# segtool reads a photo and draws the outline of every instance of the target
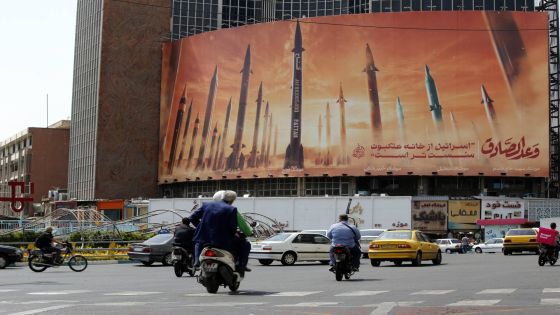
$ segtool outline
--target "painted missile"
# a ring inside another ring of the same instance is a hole
[[[339,104],[340,117],[341,149],[341,156],[339,164],[349,164],[349,158],[347,154],[347,141],[346,130],[345,107],[345,103],[348,101],[344,97],[342,86],[340,82],[339,97],[337,101]]]
[[[232,145],[232,152],[227,159],[226,170],[236,170],[243,169],[244,165],[244,157],[241,151],[244,146],[242,143],[245,115],[247,105],[247,101],[249,85],[249,80],[251,60],[250,45],[248,45],[246,51],[243,68],[241,72],[242,74],[239,104],[234,141]]]
[[[249,157],[247,163],[247,167],[253,167],[253,168],[258,166],[257,157],[257,147],[259,132],[260,114],[261,110],[262,98],[262,83],[261,81],[258,91],[258,96],[256,101],[257,103],[255,120],[255,124],[253,136],[253,140],[252,149]],[[263,139],[264,142],[264,136]]]
[[[212,114],[214,107],[216,93],[217,87],[217,81],[218,67],[216,64],[214,71],[211,81],[209,91],[206,110],[205,115],[203,128],[201,136],[201,142],[197,162],[196,169],[200,169],[204,168],[205,163],[205,151],[207,144],[207,140],[209,132],[211,127],[212,121]]]
[[[273,156],[276,156],[277,152],[277,148],[278,132],[278,128],[276,124],[275,126],[275,130],[274,143]]]
[[[318,145],[319,147],[316,162],[317,165],[319,165],[323,162],[321,160],[322,158],[322,127],[323,129],[322,122],[322,115],[319,115],[318,124]]]
[[[224,165],[224,159],[225,151],[226,139],[227,141],[229,123],[231,110],[231,96],[230,98],[227,107],[225,120],[223,132],[221,137],[222,139],[218,157],[218,163],[217,168],[219,169],[223,169]]]
[[[375,65],[372,52],[369,44],[366,44],[366,66],[364,70],[366,74],[367,78],[368,92],[370,107],[370,115],[372,130],[373,134],[376,139],[380,140],[382,127],[379,98],[376,74],[378,70]]]
[[[397,97],[396,107],[396,111],[397,115],[399,128],[401,129],[401,130],[405,128],[404,119],[404,113],[400,98],[401,97]]]
[[[326,156],[324,162],[325,165],[330,165],[331,159],[330,153],[331,145],[331,120],[330,105],[327,101],[326,118]]]
[[[460,140],[459,139],[459,133],[456,120],[452,111],[448,114],[450,115],[450,119],[451,125],[454,135],[456,141]]]
[[[269,103],[267,100],[264,117],[264,126],[262,138],[261,151],[260,149],[261,154],[259,160],[259,164],[264,164],[266,156],[265,155],[265,147],[266,137],[266,133],[268,129],[269,111]]]
[[[219,162],[219,150],[221,143],[222,135],[219,135],[218,138],[213,162],[212,169],[215,170],[217,169]]]
[[[212,168],[212,163],[214,155],[216,140],[218,132],[218,127],[216,122],[215,127],[215,129],[214,127],[212,134],[210,149],[208,160],[206,166],[208,169]]]
[[[304,169],[304,151],[301,141],[302,123],[301,119],[302,105],[302,62],[304,49],[302,43],[302,38],[299,20],[296,25],[293,53],[293,74],[292,91],[291,114],[291,123],[290,142],[286,150],[284,165],[283,169]]]
[[[184,112],[186,108],[186,85],[183,91],[183,95],[180,100],[180,104],[177,113],[173,133],[171,146],[169,158],[168,163],[167,173],[170,174],[172,173],[174,167],[177,148],[177,145],[179,140],[181,125],[183,117]]]
[[[200,125],[199,113],[198,112],[194,123],[194,124],[192,137],[188,155],[186,169],[189,169],[194,155],[195,146],[195,142],[198,134],[199,125]]]
[[[270,164],[270,160],[269,156],[270,152],[270,146],[272,130],[268,130],[268,137],[266,147],[265,165],[268,167]],[[272,125],[272,113],[269,118],[270,121],[269,124]]]
[[[493,126],[497,121],[495,110],[493,105],[494,101],[490,98],[483,84],[481,87],[482,99],[481,104],[484,104],[485,109],[488,121],[491,126]]]
[[[430,69],[429,69],[428,65],[425,65],[425,82],[428,100],[429,105],[429,109],[432,113],[432,118],[437,128],[441,127],[442,121],[442,109],[441,105],[439,101],[438,94],[435,82],[430,73]]]
[[[181,149],[179,156],[177,160],[177,165],[181,165],[180,164],[183,160],[184,153],[186,152],[186,148],[188,133],[189,127],[190,129],[190,125],[192,110],[192,99],[187,113],[187,117],[185,123],[183,131]]]

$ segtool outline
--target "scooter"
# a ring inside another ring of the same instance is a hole
[[[336,245],[333,251],[334,260],[335,260],[334,270],[336,281],[341,281],[343,277],[347,280],[355,273],[352,269],[352,256],[350,250],[346,246],[342,245]]]
[[[182,247],[174,243],[172,254],[172,264],[174,268],[174,272],[177,277],[182,277],[183,273],[187,272],[189,276],[193,277],[196,271],[194,265],[194,255]]]
[[[551,265],[554,265],[557,261],[558,259],[555,247],[551,246],[545,246],[541,245],[539,248],[539,255],[538,262],[539,266],[544,266],[547,262]]]
[[[243,279],[244,274],[237,273],[235,266],[235,258],[231,253],[225,250],[209,246],[207,246],[201,251],[200,260],[201,271],[197,281],[206,287],[208,293],[216,293],[221,285],[229,287],[230,291],[234,292],[238,290],[240,284]]]

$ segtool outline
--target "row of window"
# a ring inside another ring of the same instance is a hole
[[[435,11],[468,10],[466,11],[475,10],[504,11],[534,11],[534,4],[533,0],[371,0],[372,12],[389,12],[412,11]]]

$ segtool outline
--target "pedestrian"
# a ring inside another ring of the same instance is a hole
[[[463,236],[461,240],[462,248],[462,253],[466,253],[468,251],[469,247],[469,239],[466,234],[463,234]]]

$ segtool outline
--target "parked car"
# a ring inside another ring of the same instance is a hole
[[[517,229],[510,229],[506,234],[503,245],[504,247],[503,251],[504,255],[508,255],[514,252],[531,251],[539,255],[539,245],[536,241],[537,235],[537,229],[531,228],[519,228]]]
[[[473,246],[473,250],[477,253],[490,252],[503,252],[504,246],[503,248],[504,238],[494,238],[482,243]]]
[[[279,261],[284,265],[292,265],[297,261],[319,261],[324,264],[328,264],[329,260],[330,240],[326,237],[320,234],[304,232],[299,232],[295,233],[281,233],[273,236],[260,242],[253,242],[249,258],[258,260],[261,265],[270,265],[274,261]]]
[[[436,242],[438,245],[441,251],[444,252],[448,253],[448,254],[456,252],[458,253],[462,252],[461,243],[461,241],[457,239],[437,239]]]
[[[5,268],[9,265],[15,262],[20,262],[22,259],[23,255],[22,251],[18,248],[10,246],[8,246],[0,245],[0,269],[4,269]]]
[[[389,230],[382,233],[376,240],[371,242],[368,254],[372,266],[379,266],[382,261],[390,261],[397,265],[401,265],[403,261],[411,261],[413,265],[418,266],[424,260],[431,260],[434,265],[441,265],[442,257],[441,251],[436,243],[432,242],[430,238],[420,231],[416,230]]]
[[[172,254],[174,235],[169,233],[164,234],[159,234],[141,243],[134,243],[129,246],[128,255],[130,260],[138,261],[147,266],[151,265],[155,262],[160,262],[164,265],[167,266],[172,264]]]
[[[369,246],[370,242],[378,238],[380,234],[387,230],[383,229],[360,229],[361,238],[360,242],[362,254],[363,254],[363,258],[367,258],[368,256]]]
[[[329,230],[304,230],[300,232],[305,233],[307,233],[320,234],[324,236],[327,236],[327,231]]]

